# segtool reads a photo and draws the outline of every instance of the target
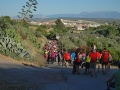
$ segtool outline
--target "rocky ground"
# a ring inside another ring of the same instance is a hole
[[[72,67],[67,67],[69,68],[58,66],[57,63],[51,64],[50,64],[46,67],[42,67],[40,68],[36,67],[32,67],[25,65],[27,64],[23,64],[1,57],[0,58],[0,90],[106,90],[107,87],[106,86],[105,80],[115,71],[118,69],[114,67],[106,74],[108,75],[102,75],[102,72],[98,73],[98,77],[91,77],[88,75],[84,75],[84,69],[82,70],[80,75],[74,75],[70,72],[72,72]],[[113,88],[112,90],[114,90]]]

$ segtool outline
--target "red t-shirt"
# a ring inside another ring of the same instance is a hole
[[[67,52],[65,52],[64,56],[65,60],[70,60],[70,54]]]
[[[80,55],[77,55],[76,62],[80,62],[81,60],[80,59]]]
[[[91,61],[89,62],[95,63],[97,59],[97,53],[95,52],[91,52],[90,55]]]
[[[97,55],[97,58],[100,59],[101,57],[101,53],[97,52],[96,51]]]

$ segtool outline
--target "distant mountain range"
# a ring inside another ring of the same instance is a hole
[[[70,18],[120,18],[120,12],[114,11],[97,11],[95,12],[82,12],[79,14],[58,14],[48,15],[36,14],[32,17],[35,18],[41,18],[43,19],[48,18],[67,18],[65,17]],[[13,16],[15,17],[11,17],[13,18],[17,18],[17,16]]]
[[[34,18],[63,18],[61,17],[65,18],[63,17],[74,18],[120,18],[120,12],[114,11],[97,11],[95,12],[83,12],[79,14],[60,14],[48,15],[44,16],[46,15],[38,14],[34,15],[33,19]]]

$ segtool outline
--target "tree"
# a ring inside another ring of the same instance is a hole
[[[57,19],[55,23],[56,23],[56,27],[60,30],[64,29],[65,27],[62,21],[60,20],[62,19]]]
[[[41,26],[43,27],[39,26],[36,30],[36,32],[41,32],[42,35],[47,36],[47,32],[45,28],[46,27]]]
[[[116,22],[114,20],[112,25],[115,26],[116,26]]]
[[[3,30],[7,29],[8,27],[7,21],[3,15],[1,18],[0,16],[0,28]]]
[[[8,16],[4,16],[4,18],[7,22],[11,23],[11,18]]]
[[[18,16],[21,20],[21,21],[17,30],[17,33],[19,31],[24,21],[28,19],[28,16],[30,18],[34,17],[33,16],[31,9],[33,9],[33,11],[36,11],[37,7],[35,6],[38,4],[36,0],[29,0],[29,2],[26,2],[26,3],[25,7],[24,5],[21,12],[17,12],[22,15],[22,20],[21,18],[18,14]]]
[[[50,31],[50,34],[46,37],[50,39],[51,38],[55,38],[56,37],[56,33],[54,31]]]

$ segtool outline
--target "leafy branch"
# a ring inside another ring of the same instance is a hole
[[[25,3],[27,4],[23,6],[21,10],[23,11],[17,13],[21,14],[20,15],[18,15],[18,17],[21,21],[18,27],[17,31],[18,33],[24,21],[25,20],[26,20],[33,17],[33,13],[32,15],[33,11],[36,11],[37,7],[35,6],[38,4],[36,0],[28,0],[30,1]],[[21,15],[22,16],[22,20],[20,16]],[[32,12],[31,10],[32,8]]]

